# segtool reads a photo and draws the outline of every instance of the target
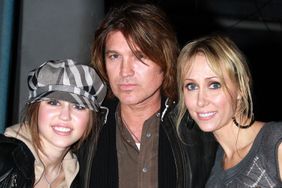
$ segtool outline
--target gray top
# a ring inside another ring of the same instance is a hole
[[[262,187],[266,188],[271,187],[282,187],[282,183],[280,177],[278,167],[279,167],[277,158],[278,147],[282,140],[282,122],[269,122],[264,125],[258,134],[254,142],[252,147],[249,152],[243,160],[235,166],[229,169],[224,170],[222,164],[224,152],[221,146],[218,149],[215,164],[212,170],[211,175],[205,187],[212,188],[221,188],[226,187],[233,188]]]

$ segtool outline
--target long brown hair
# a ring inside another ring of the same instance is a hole
[[[31,135],[32,141],[34,146],[37,151],[39,150],[44,153],[42,149],[42,147],[39,135],[38,122],[38,114],[40,105],[40,101],[38,102],[33,103],[29,104],[26,104],[23,114],[21,118],[21,126],[25,125],[28,126]],[[93,111],[89,110],[90,116],[88,125],[84,133],[80,139],[70,147],[73,150],[77,150],[88,136],[93,132],[98,132],[95,130],[99,128],[99,124],[97,122],[97,113]]]
[[[120,31],[126,39],[134,54],[136,46],[150,59],[159,65],[164,73],[164,80],[161,89],[162,95],[170,98],[176,101],[177,97],[176,72],[176,61],[179,51],[177,39],[173,29],[168,20],[167,16],[161,9],[151,4],[140,4],[128,3],[120,7],[111,9],[96,31],[95,35],[95,39],[93,43],[92,56],[91,64],[100,72],[100,76],[108,83],[108,78],[105,66],[105,45],[108,34],[113,31]]]

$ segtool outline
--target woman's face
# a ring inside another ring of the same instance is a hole
[[[80,139],[86,130],[90,120],[90,110],[84,107],[71,103],[65,101],[50,99],[45,100],[40,102],[38,117],[38,124],[39,134],[41,141],[41,143],[44,150],[47,147],[52,147],[59,148],[63,150],[68,149],[69,147]]]
[[[201,129],[206,132],[212,132],[216,131],[229,124],[232,125],[232,117],[235,115],[237,92],[234,85],[227,76],[225,73],[224,76],[225,82],[228,88],[229,92],[228,93],[226,89],[220,79],[211,69],[204,54],[199,53],[192,62],[192,66],[190,70],[186,74],[184,77],[184,86],[183,84],[184,100],[185,104],[191,116]]]

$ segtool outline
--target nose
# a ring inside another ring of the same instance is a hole
[[[59,116],[60,119],[64,121],[68,121],[71,120],[71,104],[67,102],[62,102],[62,106]]]
[[[131,59],[132,58],[127,58],[126,60],[125,58],[121,64],[120,73],[122,77],[128,77],[133,75],[134,73],[133,67],[133,63]]]
[[[197,105],[201,107],[206,106],[208,103],[208,95],[206,90],[204,89],[200,89],[198,93]]]

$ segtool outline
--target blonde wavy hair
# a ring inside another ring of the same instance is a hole
[[[189,72],[193,63],[195,56],[200,53],[204,55],[207,59],[208,63],[212,70],[220,79],[223,84],[223,88],[230,94],[223,75],[227,75],[237,88],[241,96],[236,107],[236,118],[239,122],[248,123],[253,119],[253,103],[251,90],[252,84],[252,79],[250,71],[246,59],[244,55],[239,49],[235,43],[229,38],[225,36],[219,35],[212,35],[210,36],[202,37],[186,44],[182,49],[177,60],[177,73],[178,89],[179,97],[178,110],[178,114],[176,122],[177,129],[179,132],[179,127],[187,109],[184,102],[184,95],[183,91],[184,87],[184,79],[185,75]]]

